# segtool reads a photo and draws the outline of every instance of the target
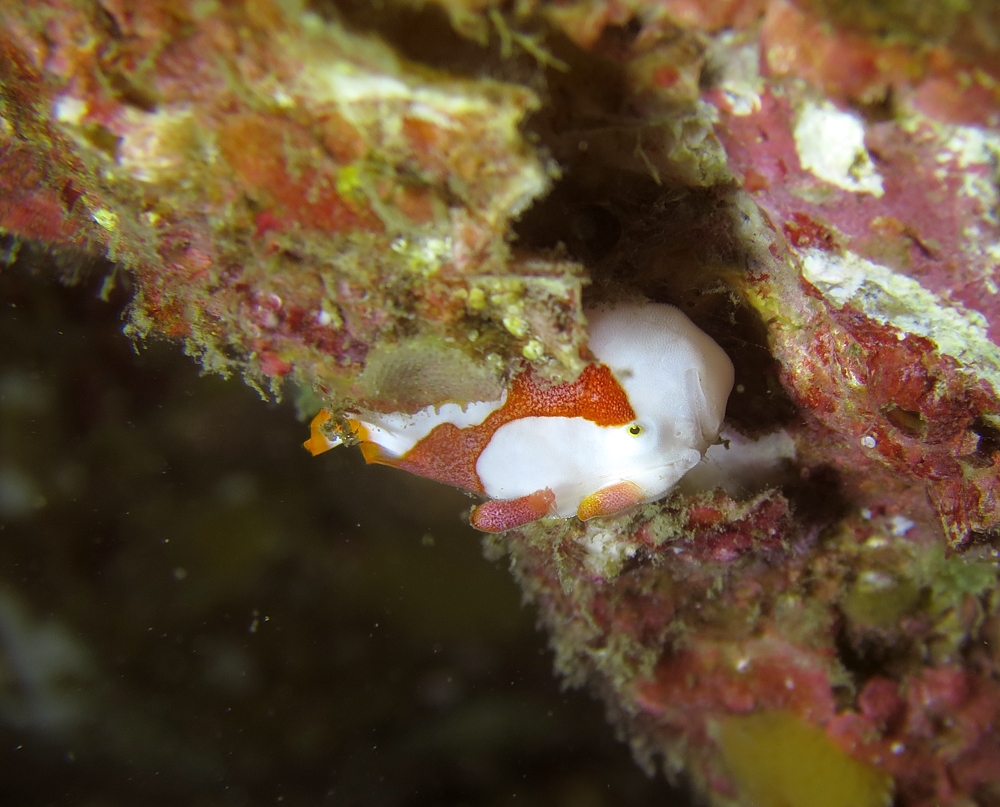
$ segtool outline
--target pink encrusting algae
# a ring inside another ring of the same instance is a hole
[[[490,555],[505,556],[550,636],[560,674],[602,696],[643,765],[661,764],[715,805],[1000,805],[1000,599],[996,582],[1000,511],[1000,20],[991,2],[866,4],[857,0],[667,0],[389,3],[378,20],[355,4],[47,2],[8,2],[0,12],[0,229],[61,251],[108,254],[136,287],[128,333],[175,338],[210,371],[239,372],[265,392],[296,384],[307,407],[327,409],[336,424],[362,413],[413,413],[432,405],[493,401],[521,373],[547,384],[572,384],[589,365],[583,286],[589,305],[642,298],[678,306],[726,351],[736,371],[722,444],[669,496],[608,518],[541,520],[486,540]],[[398,20],[418,20],[441,40],[433,49],[400,36]]]

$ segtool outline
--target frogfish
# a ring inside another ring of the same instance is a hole
[[[529,369],[514,376],[498,399],[464,404],[445,403],[412,413],[348,412],[346,421],[367,462],[392,466],[487,498],[471,511],[470,524],[484,532],[502,532],[539,519],[576,517],[583,520],[611,515],[665,496],[718,439],[734,379],[733,364],[722,348],[676,307],[664,304],[630,303],[587,310],[589,348],[595,358],[572,383],[547,384]],[[305,447],[316,456],[346,440],[323,428],[331,413],[323,409],[314,419]]]

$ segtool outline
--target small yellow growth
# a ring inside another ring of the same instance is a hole
[[[393,240],[390,245],[390,250],[406,258],[406,268],[427,277],[437,272],[443,264],[449,260],[452,253],[452,241],[450,237],[441,238],[435,237],[419,238],[412,240],[402,236]]]
[[[473,288],[469,291],[467,304],[469,309],[475,311],[480,311],[484,309],[487,303],[485,292],[480,288]]]
[[[851,621],[868,626],[890,628],[896,625],[900,619],[914,608],[920,600],[921,591],[912,581],[872,570],[868,570],[861,573],[841,603],[842,609]]]
[[[339,169],[337,173],[336,184],[336,192],[342,197],[348,197],[360,194],[362,187],[362,178],[360,168],[355,164],[349,164]]]
[[[107,231],[112,232],[116,230],[118,225],[118,218],[117,214],[110,210],[104,208],[100,208],[93,212],[92,217],[96,223]]]
[[[819,729],[786,712],[775,711],[728,717],[721,723],[717,736],[723,758],[743,796],[743,802],[758,807],[887,807],[891,802],[892,778],[873,767],[852,758],[839,748]]]
[[[508,315],[503,318],[502,322],[506,330],[511,334],[517,338],[522,338],[527,335],[529,327],[527,322],[521,317],[514,315]]]
[[[540,359],[544,354],[544,346],[537,340],[531,340],[525,344],[522,350],[522,354],[524,358],[530,361],[534,361]]]

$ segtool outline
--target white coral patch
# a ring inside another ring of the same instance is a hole
[[[875,168],[865,146],[865,131],[863,123],[858,116],[839,109],[830,102],[807,102],[801,110],[793,133],[801,166],[826,182],[849,191],[883,196],[883,179]]]
[[[994,227],[998,225],[997,207],[1000,202],[1000,190],[998,190],[997,177],[1000,170],[1000,135],[978,127],[966,126],[955,126],[942,151],[937,154],[937,161],[946,175],[949,170],[961,172],[962,184],[961,195],[980,201],[983,221]],[[977,231],[973,236],[979,236]]]
[[[721,487],[734,498],[739,499],[785,482],[791,468],[797,457],[796,444],[784,428],[756,439],[747,438],[728,428],[721,433],[724,442],[713,445],[708,448],[703,461],[686,475],[678,486],[683,492],[693,493]]]
[[[721,32],[709,47],[707,54],[707,68],[716,75],[717,86],[721,89],[732,114],[739,116],[745,116],[757,112],[762,108],[760,95],[763,84],[759,73],[760,53],[759,45],[755,40],[745,41],[743,34],[735,32]]]
[[[890,530],[893,536],[898,537],[902,537],[906,535],[908,531],[915,526],[915,522],[901,515],[896,515],[890,519]]]
[[[401,67],[391,52],[370,42],[365,68],[351,64],[331,48],[329,56],[320,56],[305,61],[288,89],[299,103],[312,107],[335,106],[343,117],[354,124],[368,140],[378,143],[380,152],[388,154],[406,154],[409,148],[403,128],[404,119],[419,119],[438,129],[462,132],[484,130],[501,154],[525,154],[521,159],[492,165],[483,171],[486,178],[497,183],[488,214],[491,218],[517,215],[548,189],[551,180],[543,163],[528,153],[519,128],[525,113],[538,105],[537,97],[522,88],[499,84],[485,89],[469,82],[450,80],[408,80],[400,73]],[[330,33],[311,15],[306,15],[307,26],[316,36],[317,54],[334,43],[325,37]]]
[[[80,125],[83,119],[89,111],[88,103],[83,99],[79,99],[69,95],[65,95],[58,98],[54,105],[54,113],[56,120],[62,123],[66,123],[72,125]]]
[[[958,168],[964,170],[978,165],[993,166],[1000,156],[1000,135],[980,127],[970,126],[955,126],[942,151],[937,158],[939,163],[945,163],[954,160]]]
[[[903,333],[928,338],[936,344],[940,352],[957,360],[964,369],[986,381],[1000,394],[1000,349],[988,336],[988,322],[982,314],[945,301],[913,279],[848,252],[839,255],[815,249],[805,251],[802,256],[804,277],[838,306],[852,305],[877,322],[893,326]]]
[[[193,113],[186,108],[163,108],[155,112],[149,113],[134,109],[127,109],[125,116],[126,125],[117,152],[117,159],[120,166],[138,181],[156,183],[185,175],[189,169],[194,155],[208,163],[212,158],[212,149],[207,142],[201,142]]]
[[[607,530],[595,529],[587,532],[580,540],[580,544],[586,549],[586,564],[595,575],[605,579],[612,579],[620,573],[626,561],[635,556],[637,549],[635,545],[627,542],[623,535]]]

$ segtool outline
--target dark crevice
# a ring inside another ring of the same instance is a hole
[[[0,273],[9,270],[26,273],[36,276],[54,276],[67,285],[83,284],[86,290],[91,290],[96,301],[104,279],[115,271],[115,264],[101,255],[91,254],[74,249],[49,245],[7,234],[0,234]],[[123,305],[131,295],[131,285],[129,277],[119,273],[120,283],[116,283],[117,291],[114,298]]]
[[[909,653],[910,647],[908,643],[895,644],[882,634],[859,634],[847,629],[846,623],[837,631],[834,642],[839,660],[855,681],[857,691],[860,691],[869,679],[877,675],[885,675],[894,670]]]
[[[459,76],[476,79],[488,78],[538,86],[538,64],[524,51],[515,51],[505,58],[501,55],[499,38],[484,15],[485,44],[456,31],[444,10],[434,3],[417,6],[367,0],[309,0],[310,9],[326,19],[333,19],[350,31],[361,34],[374,34],[391,46],[395,52],[412,61]]]
[[[809,469],[808,473],[796,481],[784,486],[782,491],[791,504],[796,520],[805,525],[819,528],[836,523],[845,517],[853,506],[844,495],[839,475],[835,469],[829,466],[817,466]]]
[[[919,440],[926,432],[926,423],[920,412],[902,408],[894,403],[882,408],[882,413],[891,424],[906,436]]]
[[[978,444],[972,456],[981,462],[987,467],[993,464],[1000,450],[1000,428],[998,428],[983,417],[978,417],[973,423],[971,429],[978,437]]]

